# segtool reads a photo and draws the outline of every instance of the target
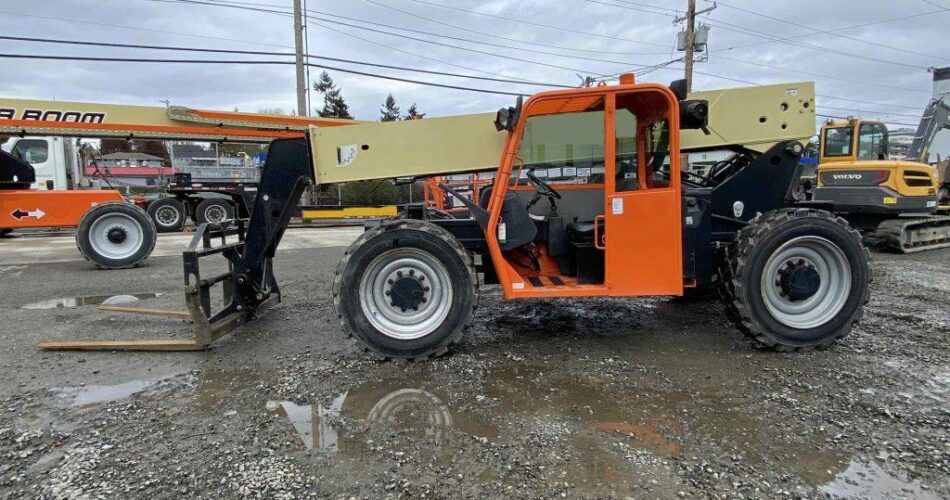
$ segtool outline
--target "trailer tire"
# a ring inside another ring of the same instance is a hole
[[[234,219],[235,210],[233,205],[230,201],[222,199],[212,199],[202,200],[197,206],[195,210],[195,220],[198,224],[209,223],[218,223]]]
[[[346,251],[337,268],[333,288],[334,305],[344,333],[355,340],[358,345],[382,360],[391,359],[417,361],[445,354],[451,345],[459,341],[474,319],[474,311],[478,301],[477,280],[471,256],[453,235],[433,223],[412,219],[393,219],[384,222],[361,235]]]
[[[97,205],[89,209],[80,219],[76,236],[76,244],[84,258],[102,269],[123,269],[135,267],[148,258],[153,250],[157,239],[157,231],[154,224],[148,214],[136,206],[121,202],[111,202]]]
[[[862,242],[860,234],[843,219],[823,210],[800,208],[778,210],[759,216],[738,232],[735,243],[726,255],[720,273],[721,282],[720,291],[728,316],[735,321],[740,330],[761,346],[781,351],[797,351],[827,348],[849,333],[854,323],[860,320],[870,296],[871,271],[868,251]]]
[[[175,232],[179,232],[183,229],[186,216],[184,204],[175,198],[168,197],[157,200],[148,205],[147,212],[159,233]]]

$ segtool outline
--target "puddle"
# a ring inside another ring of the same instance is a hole
[[[157,386],[172,377],[166,377],[158,379],[137,380],[111,385],[92,385],[55,388],[51,390],[55,395],[68,401],[70,406],[76,408],[86,408],[103,403],[111,402],[123,399]]]
[[[898,499],[911,498],[925,500],[936,500],[940,497],[931,490],[924,489],[920,482],[899,478],[889,473],[875,463],[865,464],[858,461],[852,461],[846,470],[836,476],[834,480],[822,486],[821,490],[833,498],[857,498]]]
[[[133,303],[143,300],[159,297],[163,295],[162,293],[141,293],[139,294],[100,295],[73,297],[53,299],[35,302],[22,306],[22,309],[37,310],[65,308],[71,308],[88,305],[120,305]]]

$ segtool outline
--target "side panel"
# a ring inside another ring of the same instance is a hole
[[[72,191],[2,190],[0,194],[0,228],[65,227],[77,226],[82,215],[94,205],[109,202],[123,202],[123,197],[116,191],[107,190],[99,191]]]

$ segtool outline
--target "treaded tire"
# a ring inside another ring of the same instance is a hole
[[[337,267],[332,293],[334,305],[344,333],[353,339],[363,350],[370,351],[380,360],[394,359],[398,360],[419,361],[445,354],[451,345],[458,342],[474,319],[474,312],[478,302],[477,279],[471,257],[461,244],[447,231],[432,223],[410,219],[390,219],[364,233],[347,249]],[[433,331],[421,337],[412,339],[397,339],[380,331],[366,318],[361,301],[361,280],[377,257],[396,249],[412,249],[424,252],[444,266],[448,274],[452,295],[451,304],[445,317]]]
[[[123,269],[135,267],[148,258],[154,249],[157,238],[157,231],[154,224],[148,214],[136,206],[122,202],[110,202],[97,205],[89,209],[80,219],[76,235],[76,243],[79,251],[85,259],[91,262],[101,269]],[[136,224],[141,232],[142,240],[137,249],[130,255],[120,258],[112,258],[97,251],[95,245],[90,241],[91,231],[97,220],[112,214],[120,214],[126,216]]]
[[[222,199],[207,199],[200,202],[195,209],[195,221],[199,224],[212,222],[217,223],[234,219],[234,207],[230,201]],[[214,207],[220,207],[220,209],[224,211],[224,219],[220,220],[209,220],[206,212],[210,209],[214,209]]]
[[[823,210],[800,208],[791,208],[769,212],[754,219],[737,234],[734,244],[728,248],[720,268],[720,281],[719,292],[727,314],[740,330],[761,346],[782,351],[797,351],[826,348],[848,334],[855,323],[860,320],[870,297],[870,284],[872,280],[869,252],[862,242],[860,234],[849,226],[846,220]],[[792,328],[777,320],[769,311],[763,298],[760,284],[767,261],[783,244],[801,236],[817,236],[832,242],[847,259],[850,271],[851,287],[843,306],[835,315],[820,325],[805,329]]]
[[[157,200],[148,205],[147,212],[159,233],[176,232],[180,232],[183,228],[186,216],[185,208],[183,203],[174,198],[166,197]],[[162,216],[167,216],[167,210],[175,210],[177,213],[177,220],[167,223],[162,221],[158,215],[160,210],[163,211]]]

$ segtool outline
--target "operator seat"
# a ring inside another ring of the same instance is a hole
[[[538,228],[534,221],[529,215],[528,211],[515,192],[509,190],[505,195],[501,213],[502,222],[506,224],[506,242],[500,242],[500,246],[503,251],[513,250],[534,241],[538,232]],[[482,208],[487,210],[493,187],[488,187],[480,193],[478,205]]]

